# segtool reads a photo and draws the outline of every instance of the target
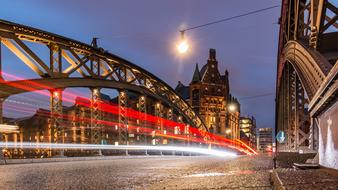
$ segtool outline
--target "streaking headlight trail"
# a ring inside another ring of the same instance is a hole
[[[169,151],[175,151],[195,153],[214,156],[223,157],[235,157],[238,155],[233,152],[221,150],[216,150],[204,148],[191,147],[171,146],[153,146],[131,145],[109,145],[87,144],[65,144],[43,143],[36,143],[24,142],[19,144],[12,142],[1,142],[0,147],[13,148],[34,149],[38,148],[47,149],[57,149],[80,150],[146,150]]]

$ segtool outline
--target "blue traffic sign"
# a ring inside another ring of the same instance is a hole
[[[285,133],[284,131],[279,131],[276,136],[276,140],[280,143],[283,143],[284,142],[286,138]]]

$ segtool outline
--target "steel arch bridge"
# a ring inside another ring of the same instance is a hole
[[[119,90],[119,96],[118,100],[119,110],[119,123],[124,126],[127,125],[126,118],[126,110],[128,97],[126,91],[132,91],[140,93],[138,110],[146,114],[146,95],[154,98],[169,105],[168,114],[168,119],[172,119],[173,110],[176,110],[186,121],[192,127],[197,128],[206,141],[209,139],[208,130],[200,118],[186,102],[167,84],[152,74],[138,66],[122,58],[108,52],[98,46],[95,38],[90,45],[34,28],[2,20],[0,20],[0,49],[3,44],[26,65],[40,77],[34,79],[10,81],[1,80],[0,91],[1,108],[0,111],[1,124],[3,122],[2,117],[2,104],[7,97],[17,94],[31,91],[42,90],[50,90],[51,128],[53,132],[53,142],[57,143],[62,141],[62,135],[63,128],[60,124],[62,117],[62,92],[65,88],[72,87],[87,87],[91,89],[91,114],[93,138],[91,142],[100,143],[100,125],[96,121],[100,119],[101,112],[98,108],[95,102],[100,101],[100,88],[111,88]],[[49,57],[48,62],[44,61],[33,48],[27,44],[33,44],[40,46],[48,47],[49,52],[45,56]],[[126,127],[120,127],[121,141],[126,142],[127,136]],[[158,106],[155,111],[157,116],[162,117],[162,107]],[[0,55],[0,66],[1,64],[1,53]]]
[[[324,133],[330,126],[326,126],[326,118],[328,114],[335,118],[336,111],[329,111],[335,108],[337,100],[338,84],[337,78],[338,74],[338,13],[337,2],[333,0],[283,0],[282,4],[281,17],[279,21],[280,25],[278,59],[276,97],[276,132],[283,131],[287,134],[287,138],[286,142],[277,144],[279,151],[289,151],[310,150],[317,151],[321,154],[323,147],[320,141],[327,141]],[[322,158],[327,155],[323,154]]]

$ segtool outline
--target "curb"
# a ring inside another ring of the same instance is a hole
[[[276,169],[273,169],[270,175],[270,179],[272,184],[273,189],[276,190],[284,190],[286,189],[283,184],[279,177],[277,172]]]

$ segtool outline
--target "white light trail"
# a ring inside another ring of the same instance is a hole
[[[63,149],[74,150],[78,149],[87,150],[150,150],[167,151],[171,151],[188,152],[214,156],[223,157],[236,157],[237,155],[236,153],[222,150],[215,150],[204,148],[191,147],[169,146],[152,146],[130,145],[109,145],[87,144],[65,144],[43,143],[35,143],[25,142],[21,143],[9,142],[0,142],[0,147],[11,148],[15,148],[34,149],[38,148],[43,149]]]

